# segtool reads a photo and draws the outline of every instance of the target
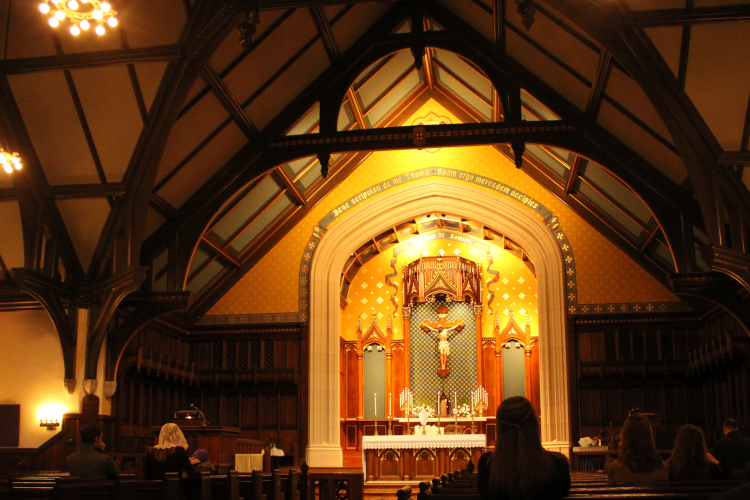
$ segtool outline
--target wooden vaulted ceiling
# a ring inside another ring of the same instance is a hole
[[[258,0],[259,20],[249,50],[243,50],[233,29],[243,2],[197,0],[117,1],[121,24],[103,37],[50,29],[34,2],[11,0],[0,6],[0,140],[5,148],[22,153],[26,168],[13,176],[0,175],[0,216],[7,230],[0,244],[0,279],[13,289],[13,267],[30,269],[67,285],[93,287],[126,267],[140,264],[150,271],[140,288],[141,293],[193,292],[187,319],[203,314],[295,224],[375,150],[407,148],[411,142],[374,138],[364,146],[324,150],[318,146],[274,147],[283,138],[360,137],[371,129],[395,130],[428,99],[435,99],[463,122],[442,129],[460,131],[490,123],[547,122],[572,126],[573,134],[540,133],[526,135],[522,169],[662,281],[691,294],[702,294],[673,277],[721,271],[743,283],[748,252],[750,99],[750,4],[728,0],[611,0],[537,0],[532,28],[527,30],[512,0],[368,1],[306,0]],[[516,134],[499,129],[484,141],[514,160]],[[740,270],[723,268],[718,255],[725,250],[742,259]],[[319,153],[331,154],[329,177],[320,177]],[[421,68],[415,68],[413,51],[426,44]],[[447,138],[443,147],[473,143]],[[329,103],[335,93],[342,101]]]

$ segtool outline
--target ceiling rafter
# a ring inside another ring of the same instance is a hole
[[[330,61],[334,65],[338,65],[340,62],[340,54],[327,19],[326,18],[325,14],[320,6],[314,6],[309,9],[317,30],[322,40]]]
[[[565,195],[571,195],[574,190],[575,184],[578,179],[579,172],[581,168],[582,164],[585,160],[580,155],[576,155],[575,159],[572,164],[570,169],[569,176],[566,183],[565,190]]]
[[[249,140],[260,143],[261,139],[257,128],[234,97],[224,82],[212,67],[210,63],[206,63],[201,73],[202,77],[234,121]]]
[[[493,9],[494,33],[494,42],[495,48],[498,53],[506,53],[506,21],[505,17],[506,7],[506,0],[494,0]]]
[[[143,125],[146,124],[148,117],[148,111],[140,84],[135,67],[134,63],[128,63],[126,66],[137,104]],[[124,28],[119,29],[121,45],[124,50],[129,50],[129,45]]]
[[[634,11],[627,16],[626,22],[632,26],[645,27],[655,27],[689,25],[728,22],[738,22],[750,20],[750,4],[739,5],[708,7],[699,7],[680,9],[665,9]]]
[[[178,212],[172,205],[163,198],[157,194],[153,193],[150,197],[149,201],[149,205],[157,211],[162,215],[168,219],[173,220],[178,220],[179,217]]]
[[[308,202],[307,201],[303,194],[298,188],[293,180],[289,176],[285,170],[282,166],[277,166],[274,170],[278,176],[282,181],[287,190],[299,204],[304,205]]]
[[[603,93],[608,81],[611,65],[611,54],[606,50],[601,50],[598,65],[592,84],[591,90],[585,113],[584,120],[586,124],[591,124],[596,122],[601,105]]]
[[[227,261],[235,267],[240,268],[242,264],[237,258],[228,252],[220,245],[207,235],[203,236],[202,241],[210,247],[214,252]]]
[[[116,183],[92,184],[70,184],[50,186],[45,191],[45,196],[55,199],[80,199],[87,198],[116,197],[126,194],[126,189],[124,183]],[[18,195],[15,188],[2,188],[0,191],[0,201],[18,200]]]
[[[348,102],[354,116],[355,121],[357,124],[358,128],[363,130],[367,128],[363,113],[355,94],[351,87],[347,91]]]
[[[47,71],[56,71],[109,66],[147,62],[167,62],[179,58],[180,54],[178,45],[166,45],[143,48],[77,53],[19,59],[12,59],[0,61],[0,73],[7,75],[23,74]]]
[[[678,82],[682,91],[684,91],[685,87],[690,46],[691,34],[692,25],[685,25],[682,29],[680,50],[678,66]]]

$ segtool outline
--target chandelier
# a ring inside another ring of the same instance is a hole
[[[59,26],[61,21],[69,19],[72,24],[70,32],[75,36],[89,29],[93,24],[97,24],[94,31],[99,35],[103,35],[106,31],[104,24],[113,27],[117,26],[117,13],[108,2],[100,0],[44,0],[38,7],[43,14],[48,14],[53,10],[50,4],[56,9],[48,22],[54,28]]]
[[[23,167],[18,153],[8,153],[0,148],[0,162],[2,162],[3,169],[9,174],[13,172],[14,169],[19,170]]]

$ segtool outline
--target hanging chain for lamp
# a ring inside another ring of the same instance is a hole
[[[18,154],[19,153],[9,153],[5,152],[1,147],[0,150],[0,161],[6,173],[11,174],[14,170],[21,170],[22,166],[22,163]]]
[[[68,18],[71,24],[70,32],[75,36],[89,29],[93,24],[97,24],[94,30],[98,35],[103,35],[106,31],[105,24],[113,28],[119,23],[116,17],[117,13],[108,2],[100,0],[44,0],[38,7],[43,14],[50,14],[55,9],[48,21],[51,27],[56,28],[63,21]]]

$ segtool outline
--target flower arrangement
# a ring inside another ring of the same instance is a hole
[[[411,408],[411,418],[418,418],[419,414],[423,409],[427,411],[429,417],[434,417],[436,416],[434,407],[427,404],[421,404]]]
[[[457,408],[454,410],[457,410],[457,413],[459,417],[470,417],[471,415],[471,406],[467,404],[459,404]],[[452,412],[452,414],[456,414],[454,413]]]

